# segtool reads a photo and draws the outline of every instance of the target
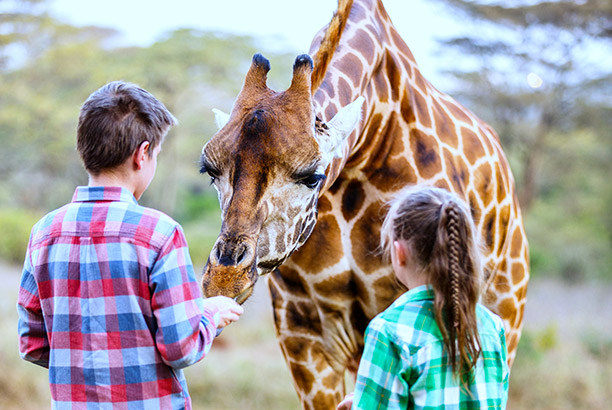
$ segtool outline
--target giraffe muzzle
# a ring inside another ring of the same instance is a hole
[[[208,297],[221,295],[235,299],[239,303],[246,301],[251,294],[258,277],[256,266],[255,248],[247,242],[234,242],[219,240],[215,245],[209,257],[208,261],[204,270],[201,283],[204,295]]]

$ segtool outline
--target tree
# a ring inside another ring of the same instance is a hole
[[[252,37],[183,29],[167,33],[161,40],[149,47],[113,47],[116,31],[100,27],[75,27],[62,23],[46,13],[44,0],[35,0],[20,3],[0,0],[1,10],[13,9],[0,20],[1,37],[0,54],[7,57],[0,70],[0,206],[49,209],[69,201],[74,185],[86,183],[86,177],[74,148],[78,110],[90,93],[109,81],[121,79],[138,84],[153,93],[173,112],[181,124],[172,130],[164,146],[157,176],[142,202],[182,218],[198,218],[196,208],[190,205],[196,196],[217,197],[199,174],[198,161],[202,146],[216,131],[211,108],[216,107],[229,111],[255,52],[261,51],[260,46]],[[290,79],[292,57],[269,53],[275,69],[270,73],[270,82]],[[10,58],[20,56],[19,61]]]
[[[494,126],[499,134],[515,174],[522,207],[527,216],[527,229],[531,240],[534,269],[562,272],[566,277],[578,277],[598,272],[606,276],[612,248],[612,220],[607,203],[612,197],[612,189],[606,181],[612,173],[612,139],[609,130],[612,125],[612,103],[609,98],[612,87],[612,64],[605,62],[612,53],[612,3],[602,0],[518,2],[491,2],[460,0],[444,0],[469,26],[469,34],[441,42],[445,50],[453,50],[454,63],[445,73],[454,78],[456,96]],[[458,67],[456,60],[465,62]],[[460,60],[454,52],[462,54]]]

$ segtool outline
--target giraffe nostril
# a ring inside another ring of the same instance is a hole
[[[214,252],[216,259],[217,262],[220,261],[221,257],[222,257],[221,252],[221,250],[219,246],[217,246]]]
[[[243,261],[246,255],[246,248],[245,246],[241,246],[237,253],[236,259],[236,265],[240,265]]]
[[[250,254],[248,246],[244,244],[235,245],[233,246],[225,244],[219,246],[215,249],[214,254],[216,257],[216,263],[226,266],[238,266],[242,264],[247,262],[246,260],[249,254]]]

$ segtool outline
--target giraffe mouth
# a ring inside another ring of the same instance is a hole
[[[254,283],[242,291],[239,295],[235,296],[234,299],[237,303],[242,305],[251,295],[253,292]]]

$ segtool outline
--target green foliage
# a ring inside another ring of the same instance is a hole
[[[610,362],[612,359],[612,337],[604,335],[593,330],[590,330],[583,335],[581,339],[588,353],[598,360]]]
[[[220,211],[205,213],[199,220],[193,221],[183,226],[190,251],[190,254],[196,271],[201,270],[204,266],[220,231],[221,222],[220,221]]]
[[[555,324],[551,324],[543,329],[537,331],[527,330],[523,331],[520,341],[517,353],[517,357],[521,357],[525,360],[540,360],[545,353],[553,349],[559,345],[558,326]]]
[[[289,82],[292,62],[288,55],[264,51],[253,37],[184,29],[170,32],[161,40],[147,48],[109,48],[116,31],[98,27],[74,27],[64,24],[45,12],[45,1],[13,4],[15,13],[0,17],[2,32],[20,31],[14,36],[0,36],[0,58],[10,47],[24,49],[22,60],[0,66],[0,201],[0,206],[46,212],[70,201],[75,186],[87,184],[87,178],[75,149],[75,134],[80,106],[91,92],[109,81],[120,79],[138,84],[151,92],[164,103],[181,123],[172,129],[164,144],[155,179],[141,200],[141,204],[160,209],[185,224],[208,218],[211,211],[218,220],[218,206],[214,190],[208,186],[208,178],[198,174],[198,163],[202,146],[217,131],[211,109],[215,107],[229,111],[233,100],[240,89],[254,53],[260,51],[268,55],[274,68],[270,74],[270,83]],[[194,235],[194,244],[207,250],[213,230]]]
[[[31,229],[41,216],[30,211],[15,209],[0,208],[0,259],[17,264],[22,264],[23,262],[31,230]]]

